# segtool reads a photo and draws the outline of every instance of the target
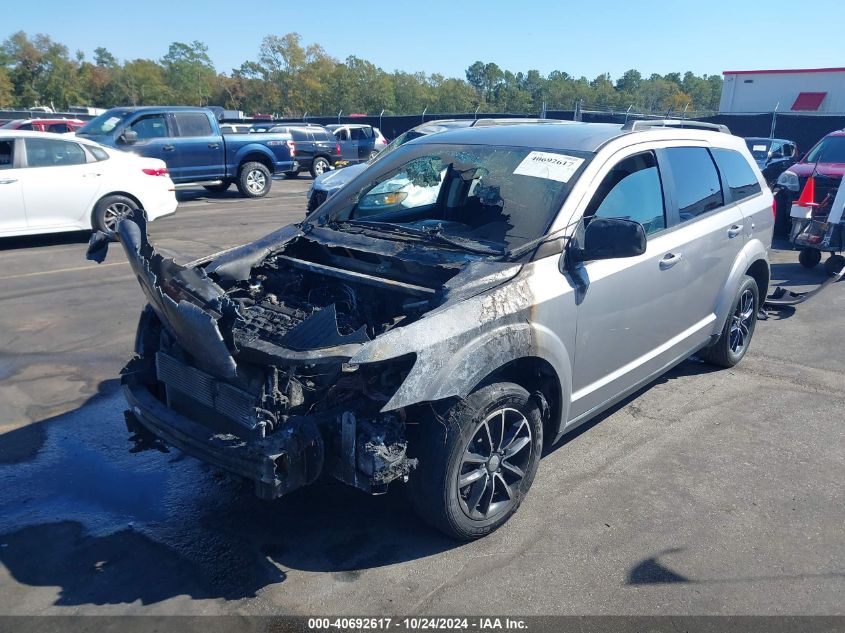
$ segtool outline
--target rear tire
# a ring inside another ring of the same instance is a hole
[[[741,361],[748,349],[756,326],[758,310],[760,306],[759,291],[756,281],[746,274],[738,291],[730,314],[727,319],[719,339],[712,345],[701,351],[700,356],[709,363],[724,368],[733,367]]]
[[[206,185],[202,187],[209,192],[214,193],[222,193],[227,191],[230,187],[232,183],[228,180],[224,180],[222,183],[214,185]]]
[[[818,265],[821,260],[821,253],[818,249],[804,248],[799,253],[798,261],[800,265],[806,268],[813,268]]]
[[[824,262],[824,270],[828,276],[833,276],[839,273],[845,265],[845,256],[839,255],[832,255]]]
[[[487,535],[505,523],[516,511],[530,488],[539,465],[543,441],[543,428],[540,409],[524,388],[512,383],[502,382],[484,386],[451,406],[442,418],[431,419],[419,425],[413,448],[420,465],[411,475],[408,491],[415,510],[422,519],[448,536],[462,540],[471,540]]]
[[[318,157],[314,159],[311,167],[310,172],[313,178],[317,178],[330,168],[330,164],[326,159],[322,157]]]
[[[109,195],[100,200],[95,207],[92,217],[94,229],[102,231],[111,235],[115,238],[114,231],[118,221],[133,211],[138,209],[139,205],[132,199],[122,195]]]
[[[271,187],[271,174],[269,169],[261,163],[257,162],[249,162],[241,165],[236,182],[239,191],[244,197],[253,198],[258,198],[266,196]]]

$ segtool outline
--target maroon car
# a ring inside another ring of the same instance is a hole
[[[781,174],[777,181],[775,196],[777,205],[775,234],[785,235],[789,232],[791,204],[797,199],[811,174],[815,177],[816,202],[820,202],[828,194],[834,195],[845,172],[845,130],[839,130],[830,133],[820,140],[803,158]]]
[[[5,129],[28,130],[58,133],[74,132],[85,124],[85,121],[77,119],[60,119],[18,119],[9,121],[1,126],[0,128]]]

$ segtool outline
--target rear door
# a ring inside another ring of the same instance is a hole
[[[740,206],[725,196],[719,172],[708,148],[703,146],[678,146],[659,150],[658,154],[670,190],[672,222],[677,224],[676,232],[679,238],[677,253],[681,259],[676,266],[683,279],[686,290],[682,304],[677,305],[685,321],[691,324],[708,322],[715,325],[717,304],[734,263],[746,240],[745,222]]]
[[[20,170],[22,190],[28,225],[29,229],[66,227],[80,224],[87,225],[100,187],[101,175],[96,163],[89,164],[87,154],[77,142],[49,138],[28,137],[24,139],[26,167]]]
[[[17,165],[18,152],[22,151],[22,141],[17,141],[11,137],[6,139],[0,139],[0,235],[7,234],[12,234],[26,229],[27,225],[20,175],[21,170]]]
[[[224,175],[224,149],[222,139],[215,132],[208,114],[201,112],[175,112],[173,117],[177,139],[175,155],[172,168],[168,161],[168,167],[173,175],[181,182],[194,182],[218,179]]]
[[[572,402],[569,418],[576,418],[647,379],[693,346],[689,339],[704,336],[686,308],[689,277],[682,260],[685,238],[671,223],[671,201],[664,188],[666,177],[654,151],[628,150],[618,158],[611,160],[594,181],[595,193],[585,208],[578,236],[592,217],[620,217],[638,221],[644,226],[647,236],[646,253],[636,257],[590,261],[576,266],[572,276],[581,298],[578,303]]]

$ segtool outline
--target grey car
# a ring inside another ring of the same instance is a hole
[[[453,538],[470,539],[489,534],[514,514],[536,477],[544,444],[550,444],[695,353],[721,368],[736,365],[748,351],[770,275],[767,250],[772,234],[772,196],[743,141],[726,130],[632,124],[521,125],[454,130],[410,141],[358,176],[301,224],[286,226],[257,241],[184,265],[156,253],[140,211],[118,225],[118,235],[149,303],[140,319],[134,357],[123,371],[122,382],[129,405],[128,424],[139,444],[165,443],[254,482],[260,497],[276,498],[327,475],[375,495],[403,482],[420,517]],[[396,206],[408,183],[438,192],[411,205]],[[94,236],[88,256],[102,261],[107,236]]]

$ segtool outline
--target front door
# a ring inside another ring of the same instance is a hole
[[[570,420],[592,410],[651,376],[689,347],[691,337],[698,336],[705,326],[692,318],[688,305],[689,270],[685,264],[684,239],[672,225],[663,182],[665,175],[661,172],[655,152],[648,151],[621,158],[598,177],[599,186],[584,211],[583,225],[593,217],[622,217],[638,221],[644,226],[647,236],[646,253],[636,257],[590,261],[576,266],[572,275],[576,287],[577,323],[572,401]]]
[[[354,163],[358,162],[358,145],[356,141],[352,140],[349,128],[345,127],[335,129],[334,133],[341,150],[341,159]]]

